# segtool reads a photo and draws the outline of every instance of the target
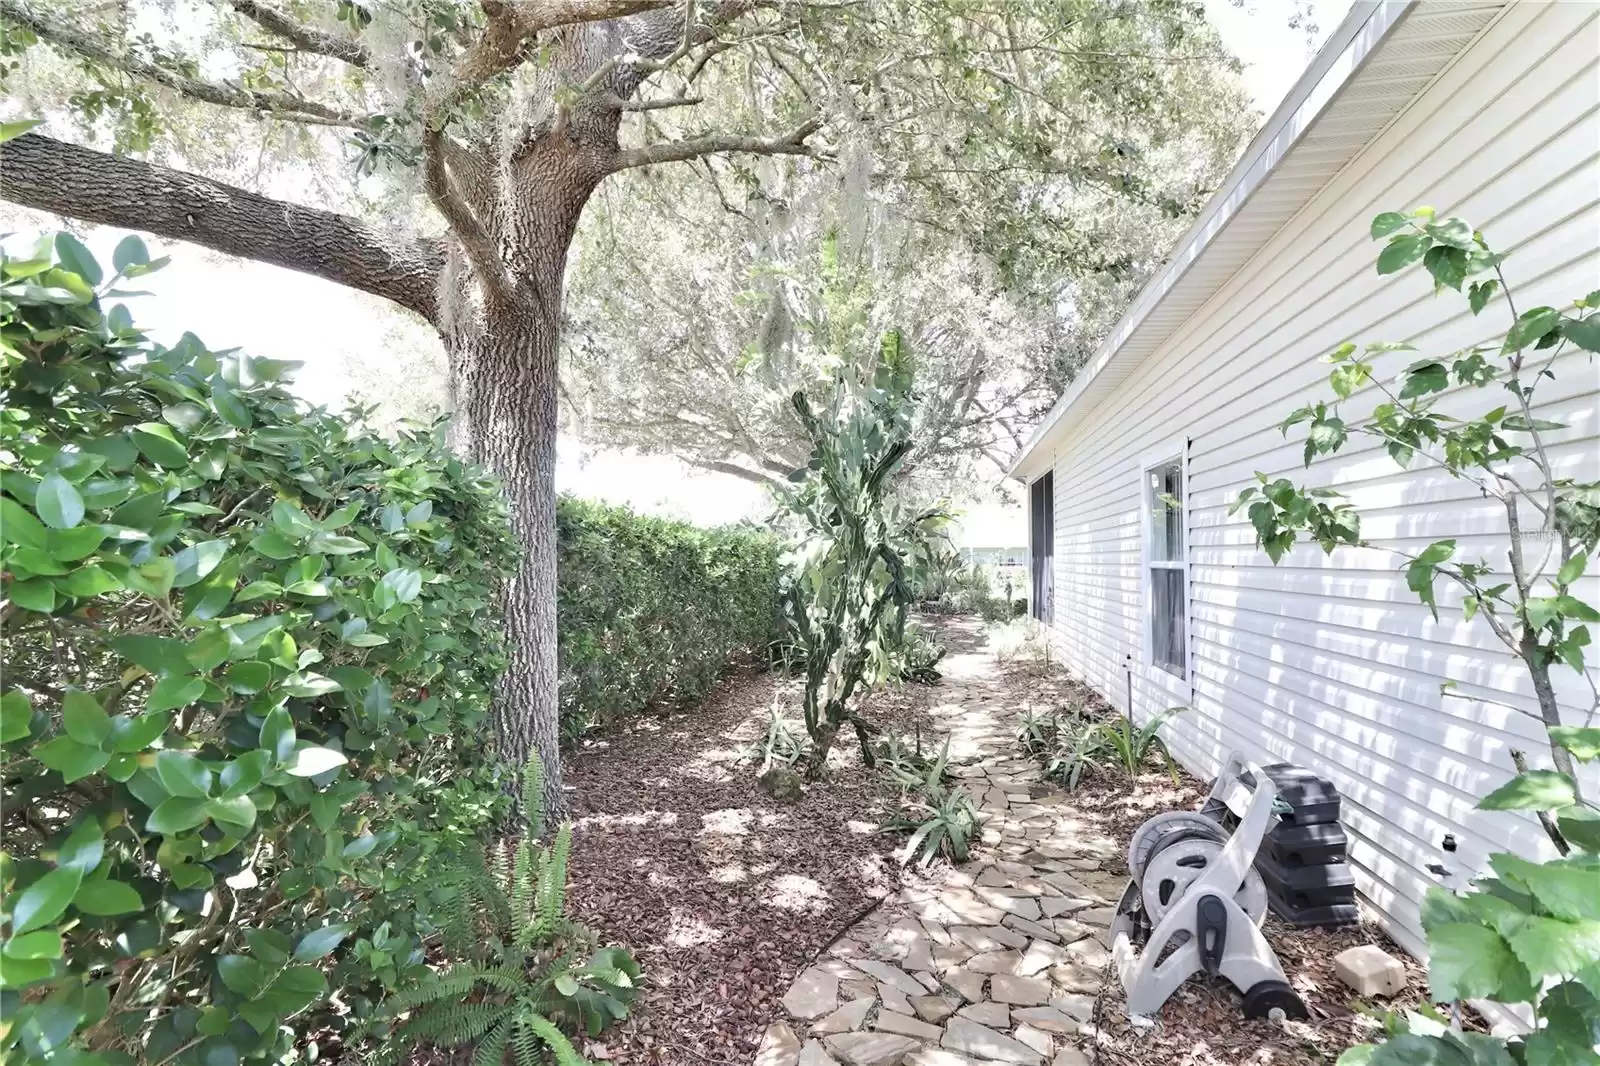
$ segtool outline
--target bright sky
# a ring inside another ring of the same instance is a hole
[[[184,329],[193,332],[212,348],[240,347],[259,355],[305,361],[295,389],[316,403],[339,404],[346,395],[350,365],[383,365],[389,315],[378,301],[315,278],[266,265],[235,260],[189,245],[149,240],[153,255],[172,254],[173,264],[140,282],[151,295],[131,302],[137,321],[159,341],[173,342]],[[702,473],[674,460],[595,449],[574,438],[562,438],[557,481],[561,489],[707,525],[763,515],[769,507],[762,489],[726,475]],[[1270,114],[1326,37],[1346,15],[1352,0],[1315,0],[1316,44],[1309,44],[1305,31],[1288,27],[1293,0],[1206,0],[1206,10],[1229,48],[1245,63],[1244,81],[1262,115]],[[974,507],[960,541],[984,545],[1025,544],[1025,521],[1020,508]],[[50,228],[50,220],[0,202],[0,233]],[[105,263],[124,232],[98,227],[87,235],[88,244]]]

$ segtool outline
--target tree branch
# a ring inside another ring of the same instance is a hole
[[[610,94],[605,100],[606,105],[618,111],[639,112],[658,110],[675,107],[697,105],[704,102],[704,98],[697,96],[678,96],[645,100],[626,100]]]
[[[492,237],[485,227],[481,218],[465,200],[447,168],[447,138],[440,129],[426,127],[423,133],[425,187],[430,200],[445,218],[453,235],[457,238],[483,285],[487,296],[492,300],[502,300],[511,289],[504,264]]]
[[[690,464],[712,472],[727,474],[753,483],[775,488],[782,484],[779,478],[727,461],[696,458],[688,458]]]
[[[487,19],[487,25],[479,38],[462,56],[455,66],[447,87],[425,106],[424,115],[429,124],[442,126],[441,117],[492,79],[522,62],[533,37],[541,32],[563,26],[620,19],[630,15],[672,6],[673,0],[543,0],[537,3],[508,0],[479,0]]]
[[[258,0],[228,0],[231,7],[269,32],[298,46],[301,50],[335,58],[354,66],[366,68],[370,62],[370,57],[364,45],[356,41],[301,24],[282,12]]]
[[[388,299],[434,322],[437,314],[436,284],[444,261],[439,242],[386,239],[356,219],[267,198],[234,186],[124,157],[114,156],[31,133],[0,144],[0,197],[23,206],[95,223],[138,229],[170,239],[189,241],[223,253],[299,271]]]
[[[92,35],[52,20],[28,7],[22,0],[0,0],[0,15],[29,29],[39,38],[89,61],[101,63],[142,79],[164,86],[190,98],[220,106],[255,111],[267,117],[279,117],[303,123],[361,128],[369,117],[276,91],[250,90],[191,77],[133,55],[116,53]]]
[[[692,160],[708,155],[738,152],[761,155],[814,155],[814,151],[804,141],[821,127],[821,119],[814,116],[787,134],[774,138],[728,135],[716,135],[643,146],[618,152],[612,165],[613,171],[662,163]]]

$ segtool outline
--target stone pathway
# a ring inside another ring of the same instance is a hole
[[[1018,1066],[1081,1066],[1087,1062],[1095,1003],[1108,972],[1109,923],[1125,879],[1102,872],[1101,863],[1116,851],[1115,842],[1085,827],[1064,795],[1042,785],[1039,768],[1014,745],[1016,708],[1005,707],[996,664],[985,650],[947,657],[932,716],[951,737],[952,774],[982,808],[988,821],[970,862],[925,882],[910,884],[852,928],[794,982],[782,1000],[787,1015],[766,1030],[754,1066],[960,1066],[1001,1062]]]

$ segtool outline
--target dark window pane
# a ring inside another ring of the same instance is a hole
[[[1152,659],[1154,663],[1182,677],[1186,676],[1184,573],[1179,569],[1152,568],[1150,572],[1152,603]]]

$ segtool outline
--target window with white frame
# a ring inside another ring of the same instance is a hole
[[[1184,467],[1181,455],[1147,466],[1144,472],[1145,553],[1149,662],[1181,679],[1187,679],[1186,616],[1186,580],[1187,558],[1184,524]]]

